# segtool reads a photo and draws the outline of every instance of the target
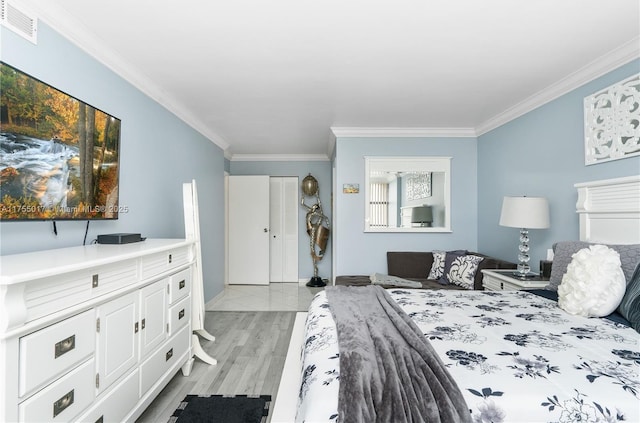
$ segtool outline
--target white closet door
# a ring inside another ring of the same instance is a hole
[[[270,180],[270,282],[283,282],[283,265],[282,267],[284,237],[282,236],[283,230],[283,222],[282,215],[284,214],[283,207],[283,199],[284,195],[281,178],[277,177],[271,177]]]
[[[285,198],[284,199],[284,228],[283,279],[284,282],[298,282],[298,230],[299,226],[298,221],[298,215],[300,208],[298,201],[299,185],[298,177],[285,178],[284,185]]]
[[[298,177],[270,177],[270,282],[298,282],[298,212],[299,208],[298,199]]]
[[[229,176],[229,201],[228,205],[229,215],[229,284],[243,284],[268,285],[269,281],[269,176],[263,175]]]

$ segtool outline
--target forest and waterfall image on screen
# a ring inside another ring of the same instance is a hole
[[[0,220],[62,220],[117,219],[119,210],[118,195],[120,120],[50,86],[0,61]]]

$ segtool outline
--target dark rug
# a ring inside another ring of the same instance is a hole
[[[271,401],[271,395],[265,395],[257,396],[237,395],[233,396],[213,395],[209,396],[187,395],[169,420],[169,423],[197,423],[201,422],[224,423],[266,423]]]

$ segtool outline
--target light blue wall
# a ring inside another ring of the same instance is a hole
[[[129,213],[121,213],[118,221],[95,221],[90,224],[87,243],[101,233],[138,232],[150,238],[184,238],[184,221],[182,201],[182,184],[195,179],[198,185],[205,299],[210,299],[223,289],[224,277],[224,155],[220,148],[114,73],[41,22],[39,26],[38,45],[34,45],[2,27],[0,31],[2,61],[121,119],[120,205],[128,207]],[[58,236],[53,235],[51,222],[0,222],[0,251],[1,255],[82,245],[86,222],[57,222]]]
[[[324,214],[330,218],[332,225],[334,224],[331,214],[331,163],[327,161],[310,161],[306,162],[294,161],[230,161],[230,175],[258,175],[281,176],[297,176],[300,184],[309,173],[318,180],[320,196]],[[298,257],[298,273],[300,279],[307,280],[313,276],[313,264],[310,254],[309,237],[306,232],[306,224],[305,219],[307,210],[300,206],[298,220],[298,246],[299,250]],[[320,277],[331,280],[331,263],[332,257],[331,236],[323,258],[318,265],[318,273]],[[307,198],[307,205],[312,204],[311,199]],[[303,194],[299,190],[299,200]]]
[[[333,198],[336,203],[334,231],[335,235],[334,254],[336,276],[361,274],[368,275],[375,272],[387,273],[386,251],[431,251],[435,249],[465,249],[476,252],[477,242],[477,156],[476,138],[339,138],[336,142],[335,166],[336,170],[336,191]],[[441,156],[452,157],[451,166],[451,233],[364,233],[365,206],[364,201],[364,156]],[[344,194],[342,190],[343,184],[357,183],[360,187],[360,194]]]
[[[397,250],[470,249],[514,261],[518,230],[497,225],[502,198],[506,195],[540,195],[549,198],[551,209],[551,229],[531,231],[533,268],[555,240],[578,239],[578,220],[575,214],[576,195],[573,183],[624,176],[640,173],[640,156],[589,166],[584,166],[583,98],[640,70],[640,61],[636,60],[478,138],[452,138],[408,139],[404,138],[338,139],[335,147],[336,191],[333,197],[336,213],[332,218],[335,253],[329,248],[320,268],[321,277],[330,277],[333,257],[338,275],[386,272],[386,251]],[[224,248],[224,212],[223,173],[226,168],[232,174],[266,174],[276,176],[298,176],[301,180],[310,172],[319,180],[325,213],[331,214],[331,163],[324,162],[226,162],[221,149],[104,66],[41,22],[37,47],[2,27],[0,31],[0,60],[122,119],[120,204],[130,209],[116,221],[96,221],[91,223],[87,240],[92,240],[100,233],[139,232],[148,237],[183,237],[182,184],[196,178],[199,191],[203,262],[206,301],[223,290]],[[452,234],[386,234],[364,233],[364,155],[427,155],[452,157]],[[64,247],[82,244],[86,222],[58,222],[58,236],[54,236],[50,222],[0,223],[0,254],[8,254]],[[306,247],[306,233],[301,231],[299,262],[301,279],[312,275],[312,267]],[[360,183],[361,194],[342,194],[343,183]]]
[[[554,242],[562,240],[575,240],[579,238],[579,225],[575,209],[577,198],[575,183],[640,174],[640,156],[587,166],[584,163],[584,131],[583,98],[640,71],[640,61],[635,60],[560,97],[478,138],[478,221],[479,225],[478,240],[479,251],[512,261],[517,261],[518,229],[502,227],[498,225],[503,196],[545,196],[550,202],[551,228],[546,230],[531,230],[531,268],[537,271],[539,260],[546,258],[546,251]]]

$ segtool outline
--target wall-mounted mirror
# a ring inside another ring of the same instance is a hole
[[[450,215],[450,157],[394,157],[366,156],[365,164],[365,232],[451,232]]]

